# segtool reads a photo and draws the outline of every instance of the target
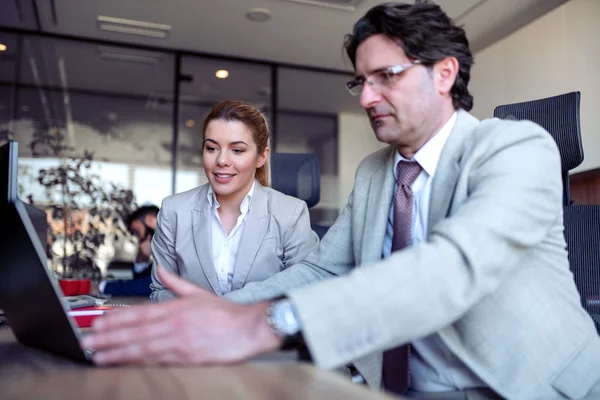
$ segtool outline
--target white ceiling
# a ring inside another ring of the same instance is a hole
[[[372,7],[382,2],[381,0],[362,0],[356,10],[351,12],[278,0],[56,0],[37,0],[42,30],[80,36],[125,41],[218,54],[337,69],[347,69],[341,50],[343,36],[351,30],[353,23]],[[438,2],[455,21],[464,26],[475,52],[525,23],[537,17],[567,0],[439,0]],[[96,20],[98,15],[130,19],[172,25],[172,30],[166,39],[146,38],[127,34],[99,31]],[[272,16],[271,20],[263,23],[250,22],[244,18],[245,11],[257,7],[270,9]],[[57,24],[53,24],[52,7],[53,2],[55,6]],[[28,0],[18,0],[23,4],[27,4]]]
[[[233,57],[274,62],[279,64],[314,67],[318,70],[282,68],[278,70],[278,106],[285,109],[326,113],[360,110],[357,101],[346,93],[343,86],[345,75],[327,73],[323,70],[349,71],[349,65],[343,58],[342,45],[344,35],[351,31],[353,23],[381,0],[363,0],[353,12],[276,0],[1,0],[0,26],[37,30],[35,12],[37,8],[42,31],[51,33]],[[112,47],[114,51],[158,58],[158,62],[152,65],[102,59],[100,55],[107,46],[78,42],[65,42],[50,38],[28,38],[22,57],[21,81],[36,84],[29,55],[33,55],[42,73],[42,84],[61,86],[58,60],[62,58],[67,74],[68,86],[72,88],[149,96],[173,95],[174,55]],[[232,97],[268,105],[271,88],[271,70],[268,65],[254,64],[232,60],[183,57],[182,72],[193,77],[193,82],[181,85],[182,94],[190,99],[209,102],[226,97]],[[440,0],[438,2],[455,21],[464,26],[474,51],[481,49],[566,1],[559,0]],[[165,40],[121,33],[100,31],[96,20],[99,15],[171,25],[172,29]],[[8,43],[9,51],[0,58],[0,80],[11,81],[10,52],[14,42],[12,35],[0,31],[0,43]],[[250,22],[243,17],[247,10],[258,7],[270,9],[272,19],[262,23]],[[213,72],[220,68],[230,69],[231,75],[227,80],[217,80]]]

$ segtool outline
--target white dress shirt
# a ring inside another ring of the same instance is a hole
[[[463,390],[468,388],[487,387],[484,383],[465,366],[443,343],[438,334],[433,334],[427,337],[411,342],[412,348],[410,359],[411,383],[411,390],[423,392],[437,392]],[[455,124],[457,117],[456,111],[447,122],[414,156],[412,160],[407,160],[397,152],[395,157],[394,174],[396,181],[394,195],[397,187],[397,165],[401,160],[418,163],[423,169],[411,186],[413,193],[413,204],[411,228],[410,246],[427,240],[428,218],[432,184],[442,150]],[[393,216],[394,202],[392,201],[387,225],[382,254],[385,259],[391,254],[393,231]]]
[[[241,213],[234,228],[227,234],[222,224],[218,211],[220,205],[216,198],[213,189],[209,185],[208,197],[208,201],[213,211],[212,225],[212,254],[213,264],[216,271],[223,295],[231,291],[233,275],[237,256],[244,227],[246,218],[249,210],[256,182],[255,181],[242,201],[240,208]]]

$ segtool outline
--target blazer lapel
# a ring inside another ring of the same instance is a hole
[[[236,260],[232,283],[232,290],[236,290],[242,288],[245,283],[253,262],[266,234],[269,222],[268,198],[265,189],[257,182],[255,186],[254,193],[246,220]]]
[[[479,121],[464,110],[458,110],[458,114],[456,124],[451,132],[443,149],[437,166],[435,175],[432,183],[432,187],[429,210],[427,235],[429,236],[433,226],[447,215],[451,202],[460,172],[460,161],[463,154],[465,145],[470,137],[471,132],[477,127]]]
[[[195,207],[191,212],[192,216],[192,227],[193,239],[199,263],[201,268],[190,269],[190,275],[199,274],[204,274],[214,292],[218,294],[222,294],[222,292],[214,266],[212,255],[212,210],[207,198],[208,189],[208,185],[205,185],[205,189],[199,192]],[[196,278],[195,281],[200,281],[204,279]]]
[[[387,153],[387,158],[382,161],[380,169],[374,172],[372,176],[368,193],[367,210],[366,214],[362,246],[363,254],[360,263],[362,265],[380,260],[382,257],[383,244],[393,195],[395,178],[393,172],[395,156],[394,148],[390,147]]]

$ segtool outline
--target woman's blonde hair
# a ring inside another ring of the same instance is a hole
[[[247,103],[233,100],[226,100],[216,103],[205,118],[203,124],[203,141],[205,138],[206,130],[209,123],[213,120],[238,121],[244,124],[250,131],[257,148],[257,153],[262,155],[269,144],[269,128],[268,121],[265,115],[255,107]],[[256,179],[264,186],[270,186],[269,163],[269,156],[263,165],[256,170]]]

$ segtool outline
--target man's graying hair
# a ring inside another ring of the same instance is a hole
[[[347,54],[354,67],[356,60],[356,52],[359,45],[373,35],[382,34],[396,41],[402,48],[409,58],[420,61],[425,65],[430,67],[437,62],[448,57],[454,57],[458,60],[459,68],[455,83],[451,90],[454,108],[469,111],[473,108],[473,98],[468,90],[468,86],[473,59],[464,30],[453,22],[438,5],[426,0],[415,4],[393,3],[386,3],[373,7],[354,25],[352,34],[346,35],[344,46]]]

